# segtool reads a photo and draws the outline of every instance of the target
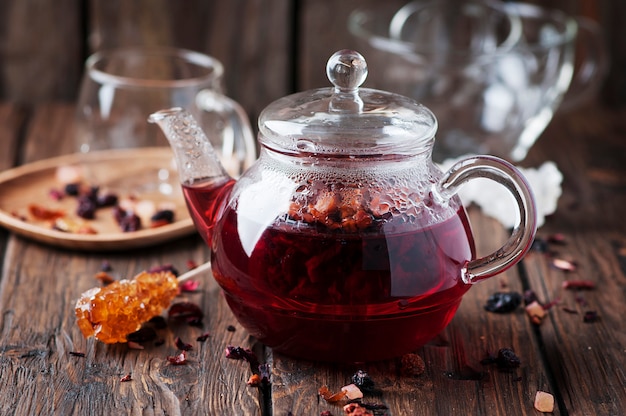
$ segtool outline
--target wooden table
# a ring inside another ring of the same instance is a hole
[[[146,344],[142,351],[124,345],[108,345],[82,337],[75,323],[74,303],[83,291],[99,284],[93,277],[105,259],[122,276],[132,276],[145,269],[169,263],[184,271],[188,260],[200,263],[208,259],[208,250],[197,235],[143,249],[107,253],[71,251],[37,243],[0,229],[0,314],[0,415],[184,414],[195,415],[320,415],[324,410],[340,416],[344,410],[318,397],[318,389],[325,384],[332,392],[349,383],[356,370],[366,370],[381,392],[364,400],[385,405],[387,415],[536,415],[533,404],[537,391],[548,391],[556,398],[555,415],[626,415],[626,214],[626,111],[606,111],[593,106],[556,117],[523,164],[537,167],[543,160],[554,160],[564,174],[563,193],[557,211],[537,233],[542,240],[561,233],[565,243],[549,245],[556,255],[533,250],[519,267],[473,287],[464,298],[460,310],[448,328],[438,338],[416,352],[425,361],[425,372],[417,376],[403,376],[399,360],[343,366],[293,360],[258,345],[234,319],[211,275],[203,275],[198,293],[186,294],[182,298],[199,304],[205,313],[204,328],[182,325],[163,330],[164,345]],[[0,106],[0,170],[71,151],[72,107],[65,104],[40,105],[30,113],[6,103]],[[487,313],[483,307],[490,294],[502,290],[522,292],[532,289],[543,304],[555,303],[540,326],[532,323],[522,307],[510,314]],[[272,369],[269,388],[250,387],[246,383],[252,372],[246,362],[227,359],[223,350],[229,345],[251,348]],[[504,241],[508,233],[499,224],[472,207],[470,213],[480,252],[484,254]],[[520,367],[506,372],[480,361],[502,348],[512,348],[521,360]],[[175,336],[193,344],[186,365],[173,366],[166,358],[176,353]],[[587,280],[595,283],[594,290],[572,291],[561,288],[566,280]],[[577,264],[577,270],[568,272],[552,266],[552,258],[571,259]],[[600,319],[592,323],[583,322],[584,313],[595,310]],[[194,341],[203,332],[211,334],[205,342]],[[120,381],[128,373],[133,380]]]

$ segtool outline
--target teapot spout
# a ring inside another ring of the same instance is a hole
[[[149,116],[148,121],[157,124],[163,132],[173,150],[181,184],[191,186],[200,181],[214,181],[220,178],[230,179],[209,140],[193,116],[187,111],[181,108],[176,107],[157,111]]]
[[[191,216],[198,231],[206,242],[210,244],[214,225],[221,216],[235,181],[226,172],[208,138],[190,113],[180,108],[173,108],[156,112],[150,115],[148,120],[158,125],[164,133],[173,150],[185,199]]]

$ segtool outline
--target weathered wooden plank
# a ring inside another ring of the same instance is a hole
[[[592,106],[573,115],[556,117],[543,135],[537,147],[530,152],[528,163],[538,163],[542,160],[556,160],[564,175],[563,194],[555,214],[549,218],[539,235],[544,239],[552,234],[560,233],[564,235],[565,245],[550,245],[548,254],[535,253],[526,260],[530,288],[545,302],[559,301],[550,311],[548,318],[540,327],[540,337],[545,353],[546,365],[550,367],[556,386],[561,393],[561,404],[571,415],[616,415],[626,413],[624,398],[626,379],[623,369],[626,346],[626,325],[622,317],[626,300],[626,275],[624,251],[626,244],[626,222],[623,214],[626,201],[626,185],[623,181],[626,147],[623,142],[624,111],[604,112]],[[583,280],[593,282],[595,289],[587,291],[564,290],[563,283],[571,280]],[[553,257],[574,261],[577,267],[574,271],[563,271],[552,266]],[[584,313],[596,311],[600,320],[590,323],[584,323]]]
[[[5,103],[0,105],[0,143],[2,143],[2,150],[0,153],[0,171],[10,168],[16,163],[18,150],[20,145],[19,136],[24,123],[26,115],[25,112],[15,105]]]
[[[3,0],[0,4],[0,84],[0,98],[25,104],[32,104],[53,99],[60,100],[72,100],[76,92],[82,67],[81,50],[84,43],[81,20],[81,0],[63,0],[52,2],[43,2],[36,0],[19,1]]]

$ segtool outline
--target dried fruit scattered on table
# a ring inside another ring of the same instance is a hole
[[[354,384],[350,384],[341,388],[341,392],[345,392],[345,395],[348,400],[354,400],[358,399],[363,398],[363,392]]]
[[[366,393],[375,393],[376,391],[375,383],[374,382],[367,372],[362,370],[358,370],[357,372],[352,375],[351,379],[353,383],[362,391]]]
[[[519,293],[515,292],[496,292],[489,297],[485,305],[484,304],[484,309],[490,312],[499,313],[508,313],[513,311],[518,308],[522,301],[522,297]]]
[[[481,360],[481,364],[485,365],[488,364],[496,364],[499,369],[504,370],[511,370],[517,368],[521,365],[521,361],[512,349],[508,348],[501,348],[498,352],[496,356],[488,354],[487,358]]]
[[[127,382],[132,380],[132,376],[131,373],[128,373],[120,379],[120,382]]]
[[[176,365],[182,365],[187,364],[186,352],[185,351],[181,351],[178,355],[172,356],[168,356],[167,359],[171,364]]]
[[[424,373],[425,369],[425,365],[423,359],[417,354],[413,353],[409,353],[402,356],[401,361],[401,369],[402,373],[406,376],[418,376]]]
[[[168,315],[169,318],[181,321],[184,321],[191,325],[200,325],[202,322],[204,314],[201,308],[197,304],[190,302],[179,302],[174,304],[169,308]]]
[[[576,271],[577,267],[576,263],[568,260],[556,258],[552,260],[552,265],[556,268],[564,271],[571,272]]]
[[[179,350],[186,351],[193,349],[193,346],[190,344],[184,342],[180,337],[176,337],[175,341],[175,345]]]
[[[81,352],[70,351],[69,354],[73,356],[84,358],[86,356],[85,353]]]
[[[101,288],[94,288],[82,294],[81,298],[76,303],[75,311],[79,328],[85,337],[94,336],[102,342],[108,343],[127,342],[127,335],[140,329],[142,324],[163,311],[168,306],[178,293],[178,282],[175,276],[169,272],[152,273],[142,272],[132,280],[123,279]]]
[[[258,374],[252,374],[249,378],[247,382],[248,385],[255,387],[257,387],[261,385],[261,376]]]
[[[364,407],[357,403],[349,403],[343,407],[343,409],[346,415],[353,416],[366,416],[373,415],[373,413]]]
[[[535,399],[534,404],[535,409],[541,412],[550,413],[554,411],[554,397],[552,394],[542,391],[537,391]]]
[[[525,310],[530,319],[533,324],[537,325],[541,324],[546,315],[546,309],[540,304],[536,301],[531,302],[533,303],[528,304],[525,308]]]
[[[599,321],[600,318],[597,312],[595,311],[588,311],[584,313],[583,320],[584,323],[593,323]]]
[[[324,386],[320,387],[318,391],[318,393],[326,402],[331,403],[336,403],[342,400],[346,397],[347,393],[347,392],[342,390],[336,393],[332,393],[328,388],[328,387],[324,385]]]
[[[27,207],[31,216],[38,220],[51,221],[64,217],[67,214],[62,210],[55,210],[47,208],[37,204],[31,204]]]
[[[567,281],[563,281],[562,286],[564,289],[577,290],[592,290],[595,288],[595,284],[593,281],[587,280],[571,280]]]

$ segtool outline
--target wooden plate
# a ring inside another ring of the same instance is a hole
[[[73,154],[39,161],[8,170],[0,173],[0,225],[22,236],[51,245],[78,250],[107,251],[143,247],[178,238],[196,232],[189,216],[175,170],[172,166],[173,157],[170,148],[143,148],[139,149],[94,152],[87,154]],[[175,212],[175,222],[156,228],[148,228],[145,224],[143,229],[132,232],[122,232],[113,215],[112,208],[97,209],[95,220],[83,220],[75,215],[78,204],[76,198],[66,196],[59,200],[51,197],[51,190],[62,190],[64,186],[57,181],[57,169],[74,165],[84,172],[86,183],[113,191],[120,198],[127,198],[132,195],[141,201],[151,201],[157,206],[167,206]],[[52,222],[34,218],[28,211],[31,204],[54,210],[62,210],[69,221],[82,221],[97,231],[97,234],[81,234],[59,231],[52,228]],[[169,194],[159,190],[158,171],[169,172],[170,178],[160,184],[172,190]]]

